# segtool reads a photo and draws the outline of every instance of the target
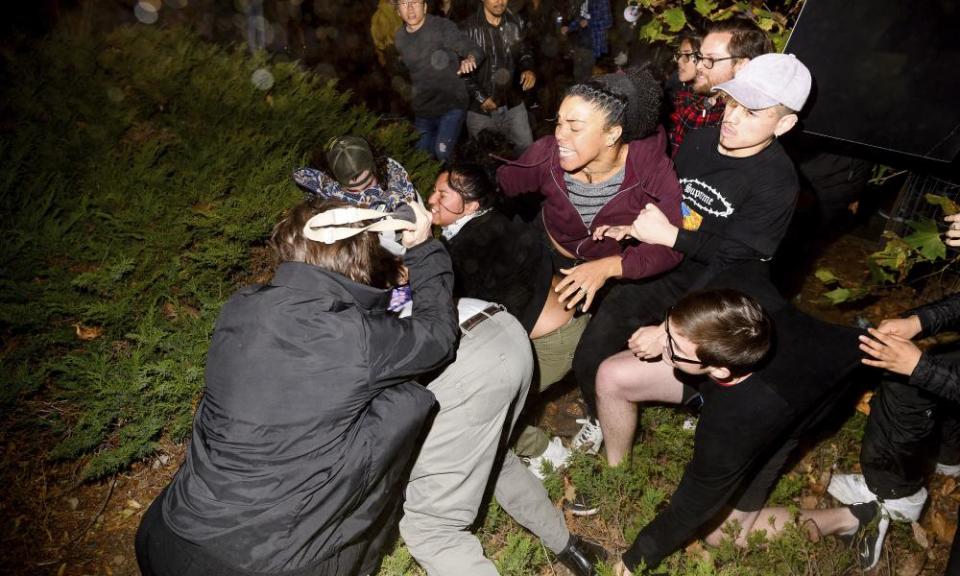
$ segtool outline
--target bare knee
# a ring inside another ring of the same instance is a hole
[[[597,373],[596,382],[596,392],[598,396],[610,398],[623,398],[625,390],[629,387],[635,388],[640,384],[637,380],[636,375],[626,368],[620,357],[615,356],[607,359],[600,366]]]

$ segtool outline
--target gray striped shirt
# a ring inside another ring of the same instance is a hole
[[[564,179],[568,192],[568,196],[589,229],[596,214],[612,197],[616,195],[624,179],[625,170],[622,166],[613,176],[606,180],[598,183],[585,183],[577,180],[569,173],[564,173]]]

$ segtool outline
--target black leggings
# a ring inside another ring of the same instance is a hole
[[[960,463],[960,421],[956,404],[891,377],[883,381],[871,401],[871,412],[865,428],[860,459],[866,483],[872,492],[882,498],[893,499],[912,495],[926,485],[928,476],[935,461],[951,465]],[[952,360],[960,361],[960,349],[942,355]]]

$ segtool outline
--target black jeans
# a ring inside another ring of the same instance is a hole
[[[912,495],[926,485],[928,476],[936,460],[950,465],[960,463],[960,420],[956,404],[906,383],[905,379],[891,377],[882,381],[870,404],[871,412],[866,425],[861,449],[860,460],[867,485],[874,494],[885,499],[894,499]],[[960,362],[960,350],[954,350],[941,356]]]

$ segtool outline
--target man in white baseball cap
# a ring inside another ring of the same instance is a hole
[[[717,86],[712,90],[723,94],[727,104],[721,127],[720,143],[721,153],[735,157],[751,156],[769,145],[774,138],[788,132],[798,121],[797,113],[804,107],[811,88],[812,80],[809,70],[792,54],[765,54],[751,60],[733,79]]]

